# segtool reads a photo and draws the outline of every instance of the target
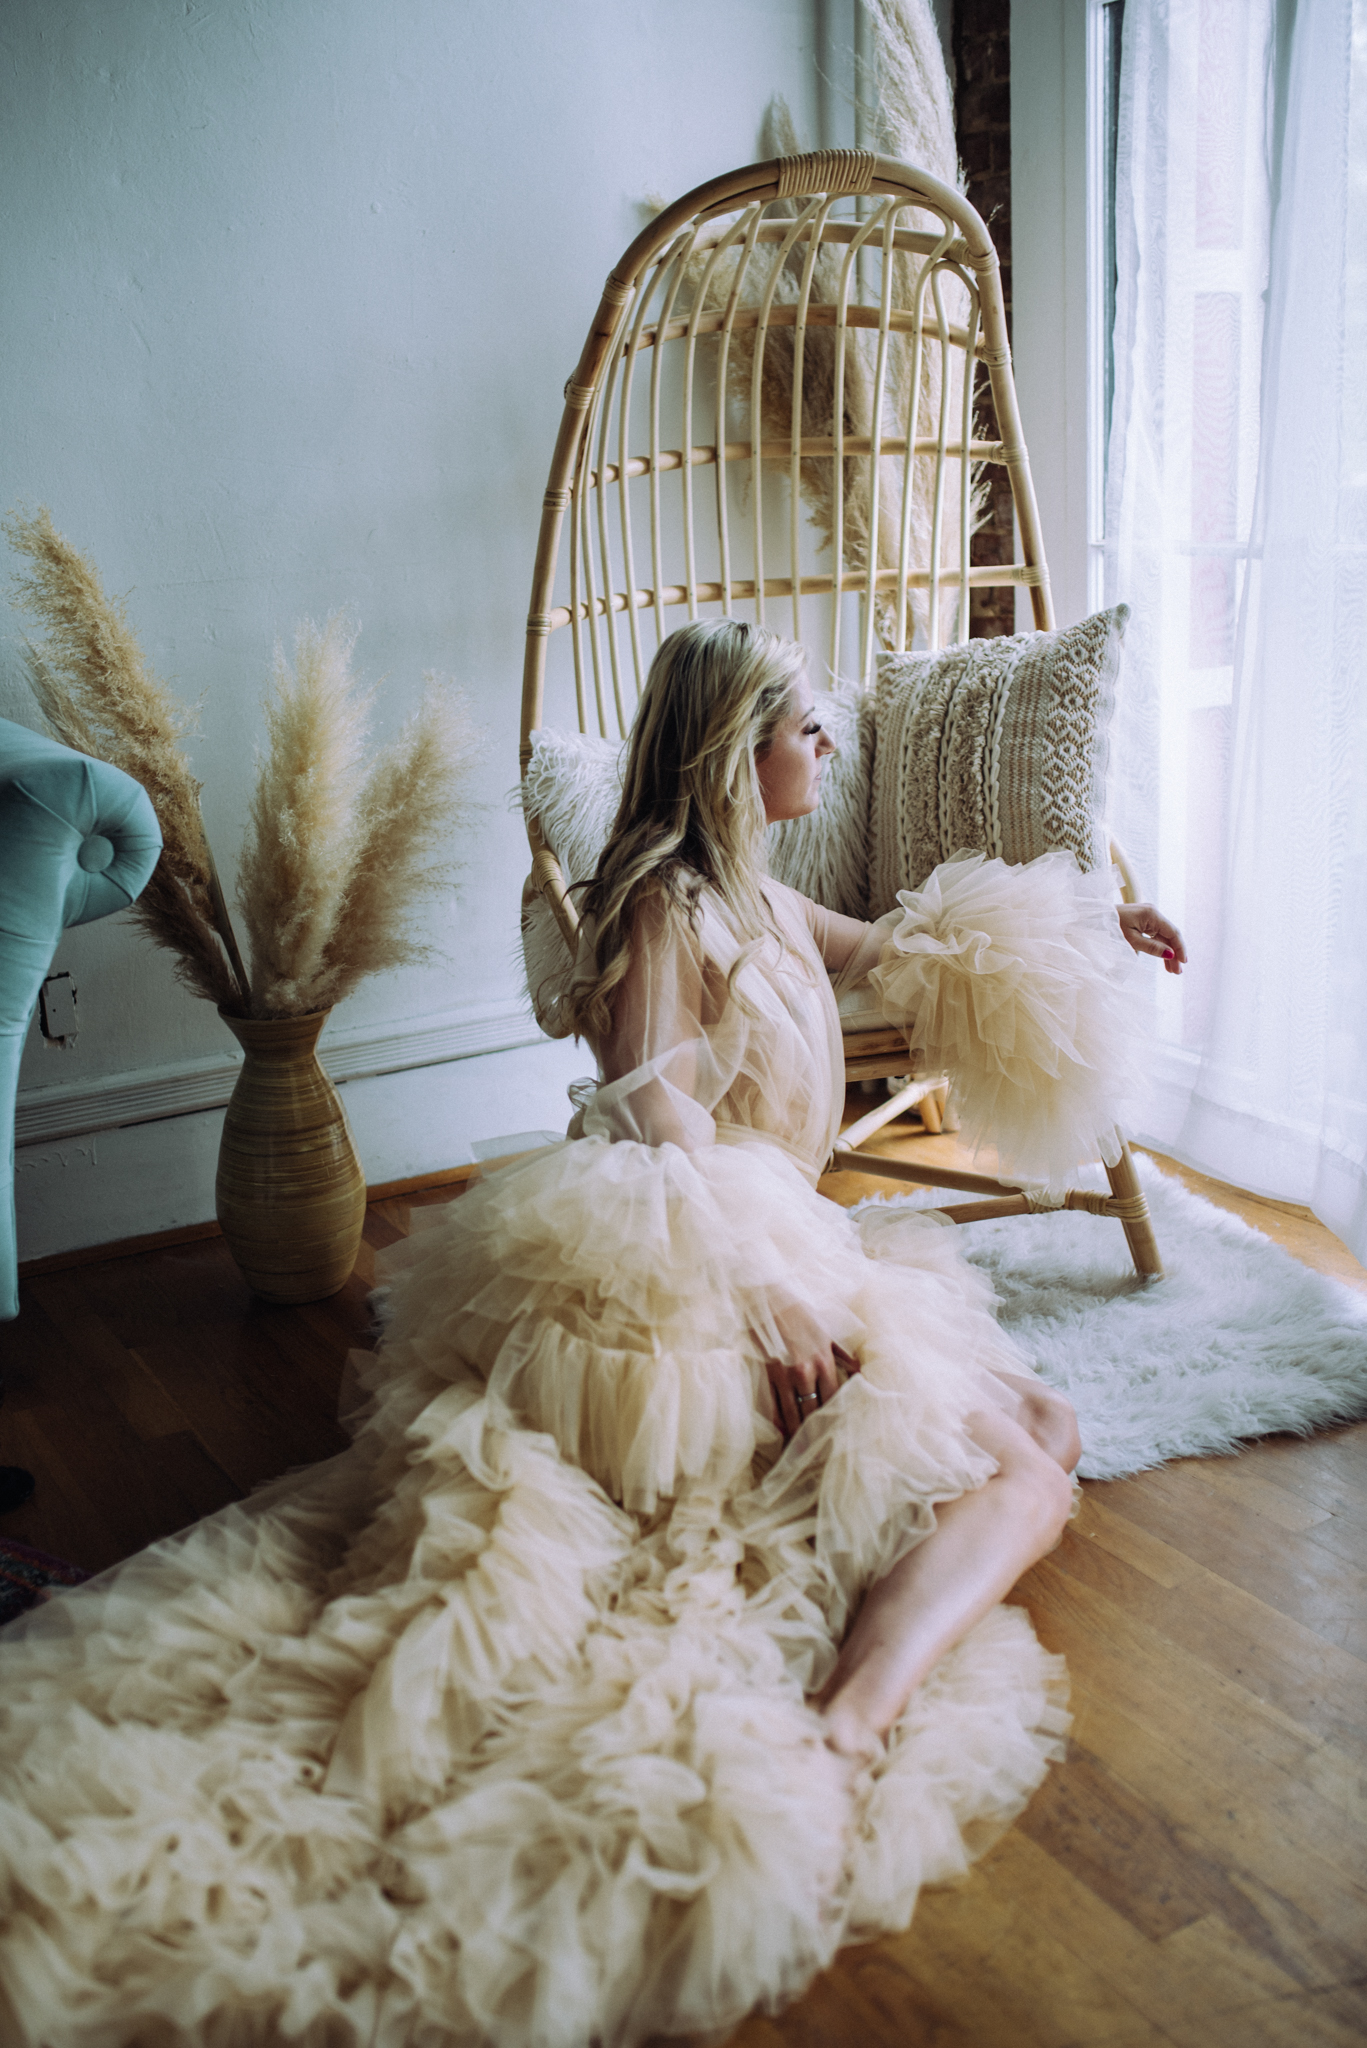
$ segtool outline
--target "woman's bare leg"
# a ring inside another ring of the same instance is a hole
[[[1071,1486],[1059,1463],[1021,1426],[1001,1415],[984,1413],[973,1418],[973,1438],[998,1461],[999,1471],[978,1489],[936,1509],[936,1529],[869,1590],[831,1676],[815,1702],[824,1715],[830,1747],[849,1756],[875,1755],[909,1698],[943,1654],[956,1644],[1058,1540],[1071,1506]]]

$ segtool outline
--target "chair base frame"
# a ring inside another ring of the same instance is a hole
[[[1162,1278],[1163,1269],[1147,1203],[1128,1143],[1122,1143],[1119,1161],[1105,1168],[1111,1191],[1109,1197],[1094,1190],[1071,1189],[1061,1196],[1041,1196],[986,1175],[866,1154],[843,1142],[835,1147],[828,1170],[856,1172],[918,1185],[979,1194],[983,1200],[945,1206],[935,1210],[957,1224],[1056,1210],[1082,1211],[1120,1221],[1138,1276],[1145,1280]]]
[[[926,1135],[959,1128],[950,1104],[949,1077],[918,1077],[844,1130],[831,1162],[834,1169],[875,1174],[920,1185],[939,1186],[982,1195],[981,1201],[946,1206],[936,1211],[958,1224],[1058,1209],[1080,1210],[1121,1221],[1138,1276],[1145,1280],[1163,1277],[1163,1268],[1150,1215],[1128,1144],[1122,1142],[1120,1160],[1106,1170],[1112,1191],[1109,1199],[1093,1190],[1069,1190],[1064,1197],[1045,1199],[984,1175],[921,1166],[858,1153],[858,1149],[902,1112],[918,1106]],[[845,1040],[848,1079],[892,1078],[906,1070],[905,1040],[896,1031],[849,1033]],[[1122,902],[1138,901],[1137,878],[1123,849],[1113,838],[1109,843],[1110,861],[1120,877]]]

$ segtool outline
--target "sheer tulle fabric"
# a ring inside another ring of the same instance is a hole
[[[910,1044],[924,1053],[928,1072],[949,1070],[966,1141],[994,1145],[1003,1174],[1063,1191],[1074,1169],[1099,1157],[1113,1165],[1119,1157],[1123,1122],[1133,1093],[1134,1032],[1129,999],[1131,955],[1119,930],[1108,873],[1080,874],[1071,851],[1052,851],[1021,867],[970,853],[937,866],[921,890],[899,894],[902,912],[870,977],[888,1014],[905,1022]]]
[[[827,1159],[839,1127],[844,1055],[819,938],[841,959],[864,946],[866,926],[825,911],[772,880],[767,886],[774,922],[773,932],[743,947],[721,902],[705,891],[692,922],[671,922],[646,910],[628,975],[615,1006],[613,1032],[598,1051],[603,1079],[581,1125],[584,1133],[657,1145],[673,1143],[690,1152],[753,1137],[780,1146],[813,1178]],[[594,928],[589,920],[580,950],[581,972],[593,958]],[[743,952],[747,959],[734,986],[731,979]]]
[[[795,1995],[844,1939],[906,1924],[919,1885],[955,1874],[1012,1818],[1061,1746],[1062,1671],[1015,1608],[992,1613],[917,1692],[876,1771],[848,1778],[803,1696],[824,1679],[861,1591],[933,1527],[935,1505],[983,1482],[994,1468],[970,1432],[975,1410],[1014,1400],[997,1371],[1023,1369],[997,1330],[986,1291],[938,1224],[876,1213],[861,1229],[812,1188],[833,1134],[841,1048],[827,973],[863,972],[887,934],[819,913],[775,887],[777,934],[742,964],[724,911],[705,894],[696,928],[643,948],[576,1139],[493,1175],[395,1249],[384,1342],[354,1364],[366,1400],[352,1450],[152,1549],[7,1631],[0,1710],[0,1882],[6,2039],[84,2048],[122,2043],[508,2044],[571,2048],[722,2028]],[[772,1420],[766,1374],[776,1301],[806,1297],[862,1367],[785,1449]]]

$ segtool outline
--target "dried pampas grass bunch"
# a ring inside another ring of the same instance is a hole
[[[30,679],[51,730],[64,744],[122,768],[147,789],[163,831],[163,856],[133,912],[153,940],[174,953],[180,978],[229,1014],[257,1018],[300,1016],[330,1008],[369,974],[431,957],[412,920],[421,901],[450,887],[458,864],[453,848],[477,746],[474,730],[459,696],[430,677],[420,706],[396,741],[365,768],[371,695],[360,690],[349,669],[356,630],[341,616],[299,628],[293,668],[277,648],[262,750],[240,862],[237,899],[248,940],[250,972],[243,960],[203,826],[199,790],[181,743],[195,719],[149,670],[121,605],[106,596],[94,567],[57,533],[45,509],[31,518],[12,513],[3,530],[32,567],[14,585],[15,600],[42,624],[42,640],[25,648]]]
[[[866,115],[876,149],[921,168],[955,191],[966,190],[954,130],[953,93],[930,0],[861,0],[872,31],[874,100]],[[956,439],[963,414],[965,358],[961,348],[922,348],[919,391],[913,393],[914,359],[911,335],[899,334],[890,339],[886,398],[895,419],[920,418],[922,432],[936,434],[943,406],[950,439]],[[948,326],[962,328],[968,319],[969,290],[959,276],[941,267],[923,282],[924,260],[902,253],[893,257],[892,304],[911,310],[920,291],[929,302],[928,338],[936,334],[941,316]],[[886,458],[879,466],[879,568],[895,568],[902,515],[902,459]],[[931,461],[914,464],[910,526],[912,559],[925,564],[931,560],[935,483]],[[943,503],[953,507],[960,490],[959,463],[949,458],[943,468]],[[863,465],[858,508],[863,538],[860,568],[867,559],[868,467]],[[957,547],[952,513],[941,530],[941,560],[947,566]],[[914,622],[925,631],[924,596],[909,593]],[[889,641],[895,622],[889,605],[880,623]],[[975,490],[972,523],[976,526],[984,508]],[[923,215],[921,224],[939,231],[939,216]],[[864,336],[866,353],[873,337]]]
[[[872,33],[872,103],[864,111],[873,146],[885,154],[916,165],[953,189],[964,190],[954,132],[952,93],[930,0],[862,0]],[[923,284],[924,259],[899,251],[891,256],[891,305],[910,312],[923,292],[931,302],[918,374],[912,335],[899,331],[889,336],[883,378],[883,420],[918,421],[914,431],[934,436],[946,402],[950,439],[956,439],[963,406],[963,350],[938,347],[936,301],[947,325],[963,327],[968,305],[967,287],[950,272],[939,270]],[[712,260],[704,247],[689,265],[692,290],[705,289],[707,310],[723,309],[739,282],[739,303],[756,307],[771,290],[777,305],[799,300],[806,249],[800,243],[781,266],[778,246],[761,244],[746,258],[739,248]],[[800,410],[802,438],[831,438],[837,403],[836,333],[833,327],[811,326],[804,339]],[[857,329],[846,334],[839,403],[845,437],[869,437],[877,392],[877,335]],[[791,329],[772,328],[766,337],[760,375],[761,435],[786,438],[794,413],[794,344]],[[862,576],[868,569],[874,498],[868,457],[846,458],[839,539],[843,567]],[[901,456],[887,456],[877,464],[877,569],[897,569],[903,513],[904,464]],[[838,534],[832,460],[816,457],[802,462],[799,485],[819,544],[833,550]],[[932,462],[919,459],[912,467],[910,544],[912,560],[926,564],[931,557],[935,486]],[[746,408],[752,403],[754,336],[738,329],[729,348],[728,386],[733,401]],[[785,157],[803,152],[787,104],[776,97],[765,118],[765,153]],[[809,292],[814,304],[839,300],[843,255],[829,243],[817,255]],[[926,626],[924,593],[908,591],[908,633]],[[880,600],[879,631],[889,644],[896,633],[895,599]],[[944,464],[944,503],[958,501],[957,461]],[[952,518],[941,527],[942,564],[953,561],[956,539]],[[925,215],[922,224],[939,228],[938,217]]]

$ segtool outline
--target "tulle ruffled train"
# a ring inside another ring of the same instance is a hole
[[[1008,1378],[1025,1370],[996,1327],[986,1290],[936,1222],[872,1209],[855,1222],[813,1189],[838,1127],[843,1053],[828,971],[864,975],[890,936],[879,977],[935,1058],[957,1049],[1021,1168],[1053,1177],[1110,1136],[1123,1049],[1105,887],[1052,855],[1026,869],[952,862],[882,927],[852,927],[774,885],[772,942],[746,950],[716,898],[635,956],[578,1137],[497,1173],[420,1225],[392,1255],[384,1342],[355,1361],[355,1442],[340,1458],[284,1480],[27,1617],[0,1636],[0,2039],[30,2048],[632,2048],[652,2035],[713,2033],[796,1995],[843,1941],[906,1925],[920,1885],[957,1874],[1018,1811],[1062,1746],[1063,1672],[1017,1608],[999,1607],[942,1660],[903,1713],[876,1768],[855,1770],[828,1750],[808,1697],[826,1678],[862,1592],[934,1528],[936,1508],[992,1476],[972,1418],[1016,1401]],[[774,1422],[765,1359],[784,1355],[774,1319],[795,1301],[860,1366],[785,1446]]]
[[[576,2048],[720,2028],[793,1997],[845,1940],[906,1924],[919,1886],[957,1873],[1016,1813],[1061,1745],[1062,1673],[1017,1609],[999,1608],[942,1662],[895,1729],[885,1762],[851,1779],[803,1697],[824,1678],[860,1591],[933,1525],[934,1505],[982,1482],[993,1468],[965,1428],[975,1407],[1010,1399],[992,1367],[1015,1368],[977,1281],[935,1224],[876,1217],[867,1240],[772,1147],[728,1144],[699,1155],[585,1138],[492,1176],[398,1249],[385,1343],[356,1363],[369,1400],[352,1451],[165,1542],[0,1637],[0,1880],[8,2039],[60,2048],[177,2043]],[[781,1455],[745,1294],[765,1272],[797,1274],[863,1366]]]

